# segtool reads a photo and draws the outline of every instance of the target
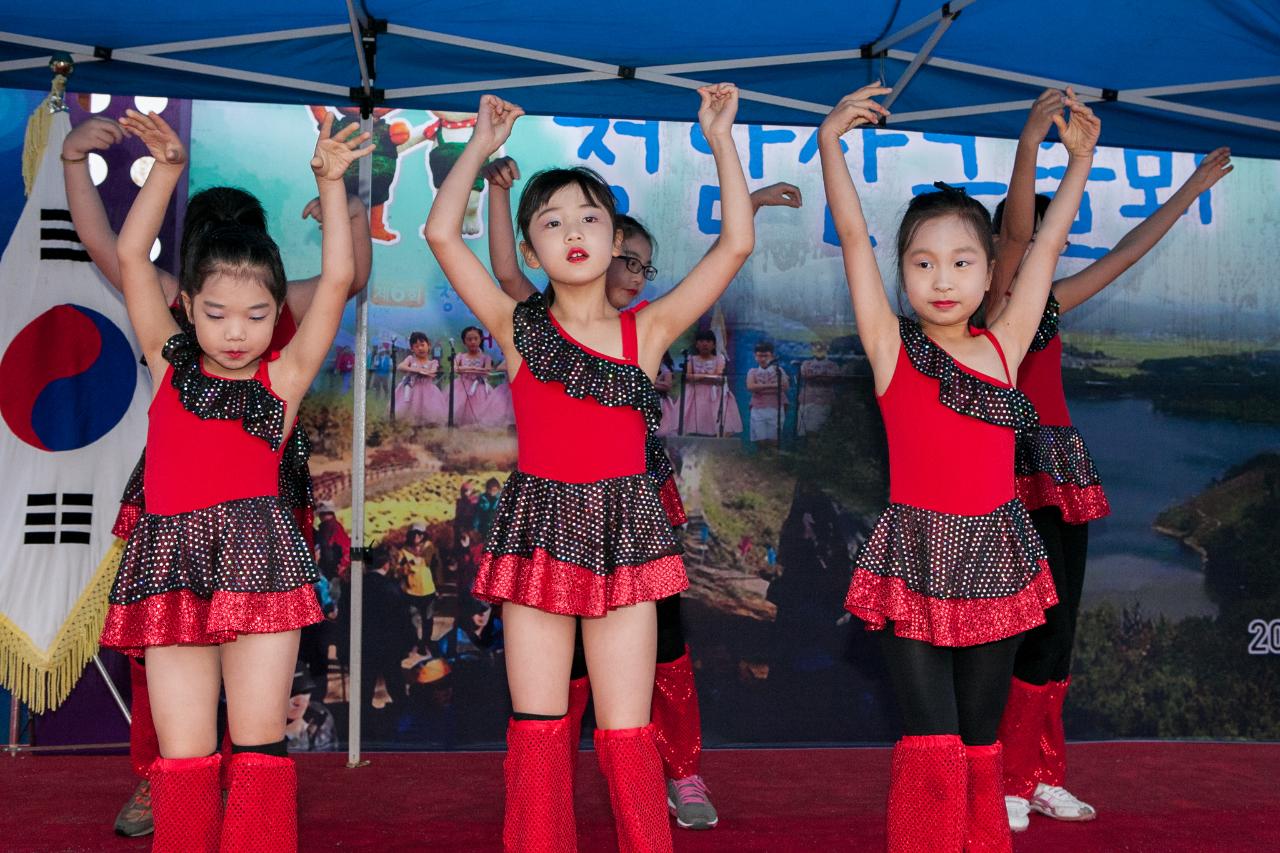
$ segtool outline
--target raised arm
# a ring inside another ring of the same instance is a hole
[[[471,138],[435,196],[426,224],[426,239],[447,279],[471,311],[506,350],[511,344],[513,299],[493,285],[493,278],[462,239],[461,228],[472,185],[482,165],[509,137],[514,123],[524,110],[493,95],[483,95],[479,104],[476,125]]]
[[[502,157],[486,165],[480,173],[489,183],[488,228],[488,243],[491,269],[503,291],[516,301],[522,301],[537,292],[535,286],[521,269],[518,262],[510,199],[511,190],[515,181],[520,179],[518,164],[511,157]]]
[[[125,139],[125,131],[115,121],[101,117],[92,117],[74,128],[64,141],[61,154],[68,205],[75,230],[94,264],[116,290],[124,292],[117,257],[117,236],[111,226],[98,191],[89,173],[88,154],[96,150],[105,150]],[[164,270],[157,270],[166,300],[171,303],[177,294],[177,280]]]
[[[331,224],[322,229],[322,267],[311,303],[292,341],[285,347],[277,364],[272,366],[272,382],[282,397],[292,402],[301,398],[324,362],[336,334],[354,274],[352,239],[343,174],[353,161],[372,152],[372,146],[359,148],[370,136],[366,133],[357,134],[358,125],[353,124],[331,137],[332,114],[326,114],[311,162],[317,185],[322,218]]]
[[[1069,154],[1067,170],[1041,224],[1035,241],[1016,275],[1014,289],[1006,307],[990,328],[1000,340],[1014,370],[1031,343],[1043,312],[1060,252],[1079,207],[1093,159],[1093,153],[1100,131],[1100,122],[1090,109],[1076,99],[1073,92],[1068,88],[1066,102],[1071,111],[1069,124],[1061,115],[1053,118],[1061,139]]]
[[[699,88],[701,101],[698,120],[715,160],[721,195],[721,233],[714,245],[675,288],[638,314],[642,366],[655,374],[662,355],[683,332],[714,304],[740,269],[754,248],[754,212],[732,131],[738,103],[738,90],[733,84],[723,83]]]
[[[160,230],[168,204],[186,166],[187,153],[178,136],[164,120],[153,112],[146,116],[129,109],[121,123],[124,131],[142,140],[155,160],[147,179],[131,207],[116,243],[117,260],[122,289],[132,327],[158,387],[165,369],[161,354],[164,344],[179,329],[169,310],[169,303],[162,289],[159,271],[150,260],[150,250]]]
[[[1078,273],[1053,283],[1053,291],[1061,306],[1060,311],[1065,312],[1083,303],[1106,287],[1153,248],[1201,193],[1207,191],[1233,169],[1228,148],[1223,147],[1215,150],[1205,157],[1187,181],[1154,213],[1128,232],[1107,254]]]
[[[371,274],[372,256],[372,244],[368,218],[368,210],[357,196],[347,196],[347,211],[352,240],[354,276],[348,291],[348,299],[353,297],[366,287]],[[315,276],[306,279],[290,281],[286,293],[286,303],[296,323],[301,323],[314,297],[321,276]],[[316,197],[305,206],[302,212],[302,219],[313,218],[323,227],[323,215],[320,198]]]
[[[1034,234],[1035,228],[1035,190],[1037,157],[1040,145],[1046,139],[1055,117],[1062,117],[1065,100],[1064,93],[1055,89],[1047,89],[1038,98],[1032,108],[1019,138],[1000,231],[992,284],[992,303],[1001,306]],[[997,308],[991,312],[993,316],[1000,312]]]
[[[891,376],[899,348],[899,335],[897,319],[885,293],[882,279],[871,243],[867,223],[840,144],[841,136],[859,126],[876,123],[889,112],[872,98],[888,93],[892,90],[877,83],[862,88],[842,99],[819,127],[818,144],[827,201],[839,239],[859,337],[875,374],[882,377]]]

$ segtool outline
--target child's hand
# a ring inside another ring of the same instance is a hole
[[[1195,191],[1197,195],[1211,188],[1224,176],[1233,170],[1234,166],[1230,163],[1230,149],[1224,146],[1208,153],[1185,184]]]
[[[1068,87],[1066,91],[1066,106],[1071,110],[1069,123],[1062,115],[1055,115],[1052,120],[1057,127],[1061,141],[1073,157],[1091,156],[1100,134],[1101,123],[1092,110],[1077,99],[1072,89]]]
[[[736,116],[738,104],[738,89],[733,83],[721,83],[698,88],[698,92],[701,97],[701,102],[698,112],[698,121],[705,137],[709,139],[715,136],[725,136],[730,134]]]
[[[477,122],[471,139],[481,145],[486,154],[491,154],[503,145],[510,136],[515,121],[525,113],[522,108],[491,94],[487,94],[481,97],[478,108]]]
[[[865,86],[845,97],[836,105],[820,127],[820,134],[838,138],[858,126],[878,123],[881,117],[886,117],[890,115],[889,111],[872,98],[890,93],[893,89],[883,86],[879,82]]]
[[[120,123],[125,132],[142,140],[157,163],[173,166],[183,166],[187,161],[187,152],[178,135],[163,119],[153,112],[145,115],[129,109]]]
[[[519,180],[521,176],[518,165],[512,157],[501,157],[485,165],[480,172],[480,176],[492,185],[505,190],[510,190],[515,181]]]
[[[344,128],[336,136],[332,136],[333,113],[326,113],[310,165],[318,181],[340,181],[350,165],[357,160],[372,153],[373,146],[358,148],[361,144],[369,140],[371,134],[367,132],[356,134],[360,126],[353,123]]]
[[[1054,125],[1054,117],[1062,117],[1067,98],[1062,91],[1055,89],[1047,89],[1037,98],[1030,111],[1022,133],[1022,138],[1037,143],[1044,141],[1050,128]]]
[[[786,206],[794,208],[802,208],[802,198],[800,190],[794,185],[784,182],[779,182],[756,190],[751,193],[752,205],[757,209],[764,206]]]
[[[96,116],[88,119],[74,128],[63,141],[62,154],[65,159],[74,160],[83,159],[90,151],[105,150],[125,139],[125,131],[113,120]]]

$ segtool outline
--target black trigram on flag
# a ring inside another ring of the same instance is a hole
[[[73,226],[69,210],[41,208],[40,253],[41,260],[63,260],[89,262],[90,258]]]
[[[93,495],[86,493],[32,493],[27,495],[23,543],[28,544],[89,544],[91,539],[92,523]]]

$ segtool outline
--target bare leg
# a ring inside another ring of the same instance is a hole
[[[558,716],[566,715],[575,632],[575,618],[506,602],[503,607],[506,667],[513,708],[518,713]]]
[[[287,632],[240,635],[235,641],[222,645],[222,668],[227,697],[228,725],[233,745],[257,745],[274,743],[283,739],[290,690],[297,660],[300,632],[295,630]]]
[[[582,627],[585,652],[595,706],[597,726],[603,729],[625,729],[643,727],[649,723],[654,679],[657,644],[657,622],[654,602],[644,602],[610,611],[605,617],[582,619]]]
[[[220,682],[219,646],[173,646],[148,647],[145,652],[147,684],[161,755],[173,759],[209,756],[217,750],[217,713]]]

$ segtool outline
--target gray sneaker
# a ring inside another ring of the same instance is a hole
[[[679,827],[685,829],[702,830],[714,828],[718,822],[718,815],[709,797],[709,792],[701,775],[693,775],[679,780],[667,780],[668,806]]]
[[[117,834],[127,837],[141,837],[151,834],[154,830],[149,782],[143,779],[138,784],[133,794],[120,810],[115,821],[114,830]]]

